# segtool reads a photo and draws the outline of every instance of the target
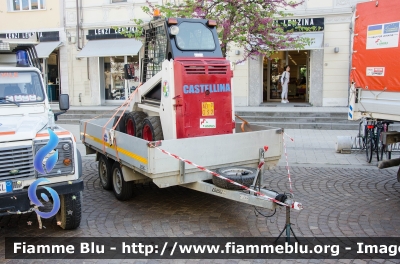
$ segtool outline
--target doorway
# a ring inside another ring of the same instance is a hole
[[[47,88],[47,93],[48,99],[50,103],[54,102],[58,102],[61,89],[60,88],[60,63],[59,50],[57,49],[51,53],[47,59],[44,59],[44,70],[46,78],[45,79],[46,84]]]
[[[263,102],[276,102],[281,101],[281,96],[282,88],[279,80],[284,70],[285,65],[290,65],[290,77],[288,89],[288,98],[290,102],[302,102],[300,103],[308,102],[309,86],[309,56],[310,52],[307,50],[301,50],[297,51],[281,51],[274,54],[269,58],[264,58],[263,65]]]

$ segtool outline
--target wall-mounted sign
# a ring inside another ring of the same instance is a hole
[[[323,49],[323,47],[324,33],[322,32],[294,32],[296,33],[291,33],[291,36],[296,38],[299,37],[304,38],[308,38],[309,40],[309,44],[305,45],[303,49],[301,50],[306,50]],[[292,50],[290,49],[281,49],[284,50]]]
[[[292,19],[278,20],[277,23],[285,27],[285,31],[288,31],[293,30],[294,32],[309,31],[323,31],[324,29],[324,18],[300,18],[296,19]]]
[[[126,38],[125,36],[120,33],[127,32],[133,33],[137,30],[136,29],[135,27],[120,27],[116,29],[112,28],[104,28],[94,29],[88,30],[88,35],[85,37],[89,40],[110,39],[122,38]]]
[[[52,31],[50,32],[25,32],[5,33],[0,33],[0,39],[13,40],[20,39],[33,40],[42,42],[51,41],[59,41],[59,32],[57,31]]]

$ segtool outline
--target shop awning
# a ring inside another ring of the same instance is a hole
[[[134,39],[127,39],[92,40],[87,43],[82,50],[78,53],[77,58],[92,57],[100,57],[115,56],[136,55],[139,51],[142,46],[142,42]]]
[[[42,42],[37,45],[36,45],[35,49],[36,47],[37,54],[39,58],[48,58],[51,53],[57,48],[63,45],[63,43],[58,41],[54,41],[56,42]]]

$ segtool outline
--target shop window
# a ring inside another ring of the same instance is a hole
[[[106,100],[123,100],[125,97],[124,73],[123,69],[124,65],[124,56],[117,56],[115,57],[107,57],[104,59],[105,63],[104,68],[105,72],[104,74],[105,78]]]
[[[139,72],[139,65],[138,56],[117,56],[115,57],[104,57],[104,68],[105,100],[126,100],[131,93],[136,89],[139,84],[139,79],[137,78],[130,80],[124,80],[124,65],[127,63],[132,64],[135,69],[135,75],[138,76]]]
[[[9,0],[9,7],[10,11],[22,11],[37,10],[41,10],[45,9],[45,0]]]
[[[128,84],[127,95],[128,96],[137,88],[140,83],[139,80],[140,70],[139,65],[138,56],[127,56],[127,63],[132,65],[135,70],[135,76],[137,76],[133,79],[128,80]]]

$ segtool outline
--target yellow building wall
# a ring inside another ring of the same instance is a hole
[[[59,28],[63,26],[62,23],[60,1],[58,0],[45,0],[46,9],[42,10],[24,11],[9,11],[8,6],[8,0],[0,0],[0,32],[20,32],[26,30],[39,29],[43,30],[44,29]]]

